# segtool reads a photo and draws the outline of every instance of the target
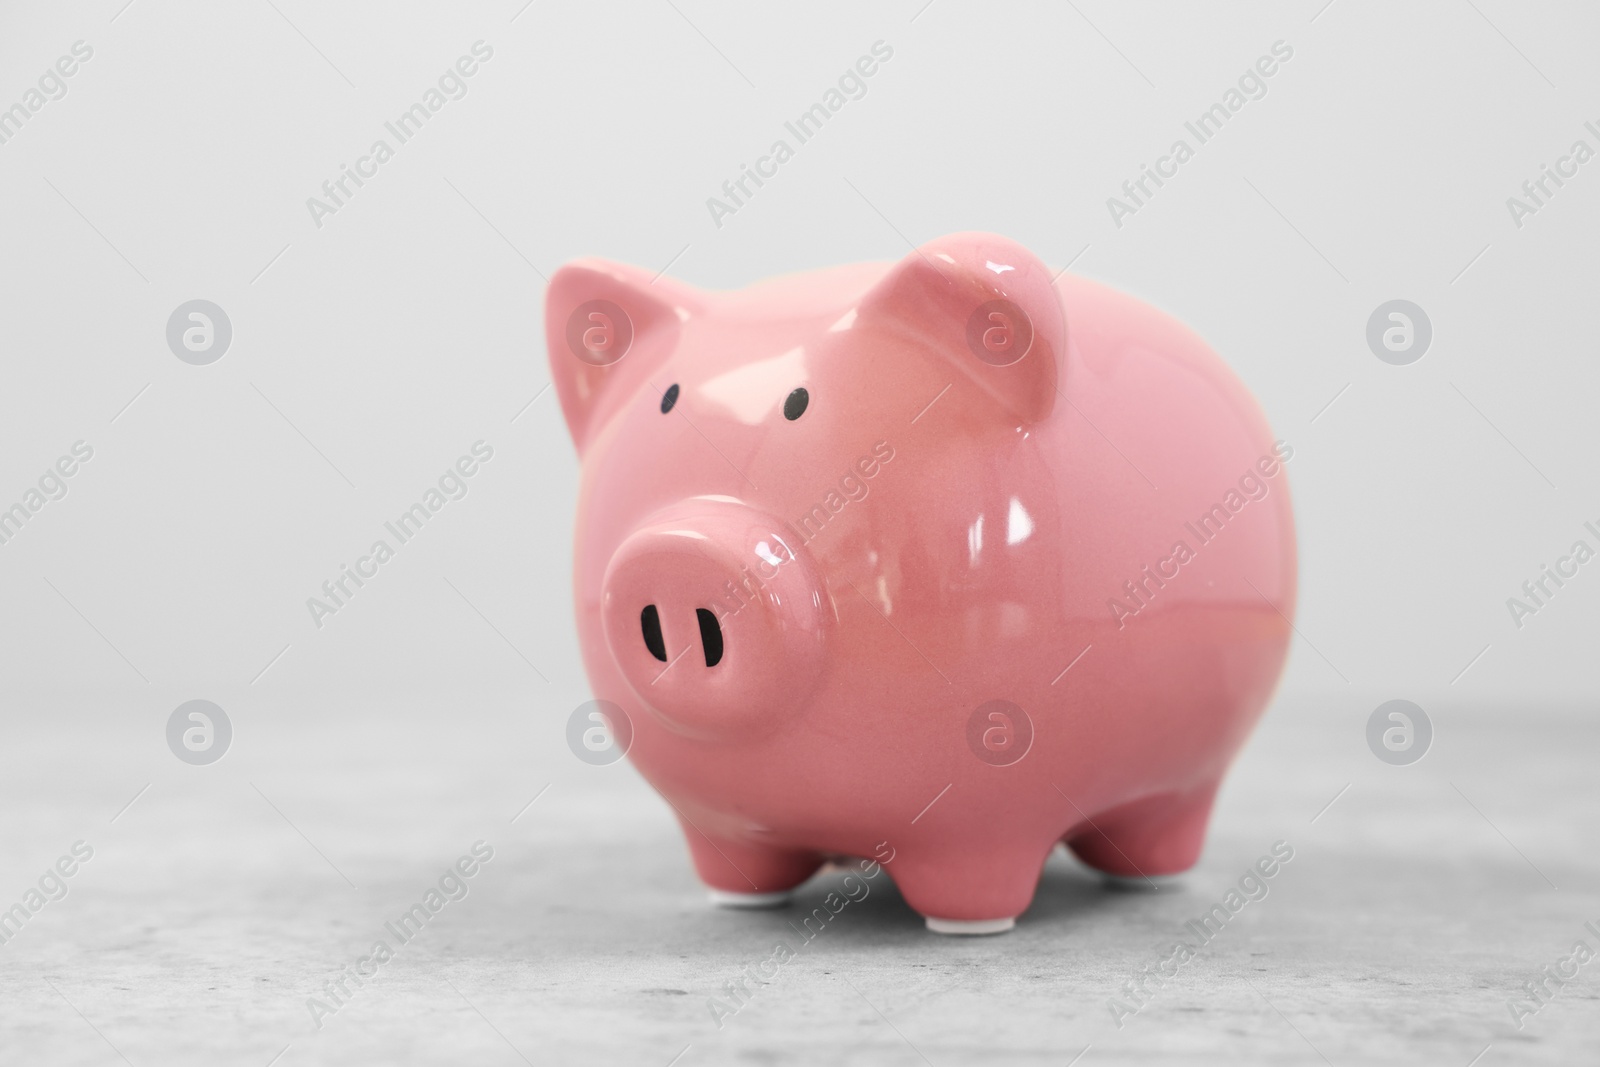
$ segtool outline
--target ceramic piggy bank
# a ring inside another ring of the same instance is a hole
[[[1047,855],[1063,841],[1090,868],[1139,881],[1184,871],[1196,862],[1219,781],[1271,695],[1286,655],[1296,594],[1296,552],[1283,442],[1275,442],[1255,399],[1197,335],[1153,308],[1089,280],[1049,270],[1027,250],[1000,236],[966,233],[935,240],[894,264],[859,264],[777,279],[735,292],[704,292],[639,268],[591,259],[565,265],[547,287],[547,335],[552,374],[582,466],[574,555],[577,621],[591,687],[631,727],[630,759],[676,811],[699,875],[719,903],[774,904],[834,857],[876,857],[931,930],[955,934],[1005,931],[1031,903]]]

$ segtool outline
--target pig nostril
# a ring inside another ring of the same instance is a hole
[[[641,613],[641,625],[644,641],[651,654],[660,661],[667,662],[667,657],[657,607],[653,604],[648,604]]]
[[[713,667],[719,663],[723,654],[723,635],[717,618],[711,611],[702,608],[696,610],[703,646],[706,667]]]

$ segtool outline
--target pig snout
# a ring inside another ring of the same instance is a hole
[[[799,712],[819,678],[831,606],[810,557],[793,533],[768,515],[726,499],[692,500],[654,515],[624,539],[608,564],[602,586],[603,625],[611,654],[636,696],[668,726],[681,734],[710,739],[768,733]]]

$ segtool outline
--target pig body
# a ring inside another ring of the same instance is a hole
[[[1286,654],[1295,602],[1296,556],[1283,442],[1275,442],[1254,398],[1201,339],[1160,312],[1094,282],[1049,271],[1023,248],[993,235],[959,234],[930,243],[897,264],[856,265],[774,280],[733,293],[704,293],[631,267],[580,260],[553,278],[546,299],[551,368],[582,462],[574,576],[579,636],[595,696],[620,706],[632,722],[631,760],[679,815],[700,878],[725,900],[776,901],[833,856],[876,857],[931,928],[958,933],[1004,929],[1029,906],[1048,852],[1062,840],[1090,867],[1136,880],[1181,872],[1197,861],[1217,784],[1272,694]]]

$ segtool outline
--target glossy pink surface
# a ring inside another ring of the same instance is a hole
[[[855,265],[771,280],[739,292],[705,293],[637,268],[586,259],[564,267],[548,286],[547,327],[552,373],[583,464],[574,564],[578,626],[593,691],[631,717],[634,764],[677,811],[701,878],[712,888],[741,893],[776,892],[805,881],[828,856],[878,857],[919,913],[952,920],[1007,919],[1027,909],[1048,851],[1062,839],[1091,867],[1132,877],[1182,872],[1197,860],[1216,786],[1271,695],[1285,657],[1297,586],[1293,523],[1284,464],[1293,448],[1275,441],[1253,397],[1201,339],[1159,311],[1083,278],[1050,272],[1026,249],[993,234],[956,234],[930,243],[898,263]],[[654,604],[664,661],[650,647],[642,614]],[[810,399],[799,418],[785,418],[786,400],[800,387]],[[696,609],[717,617],[708,636]]]

